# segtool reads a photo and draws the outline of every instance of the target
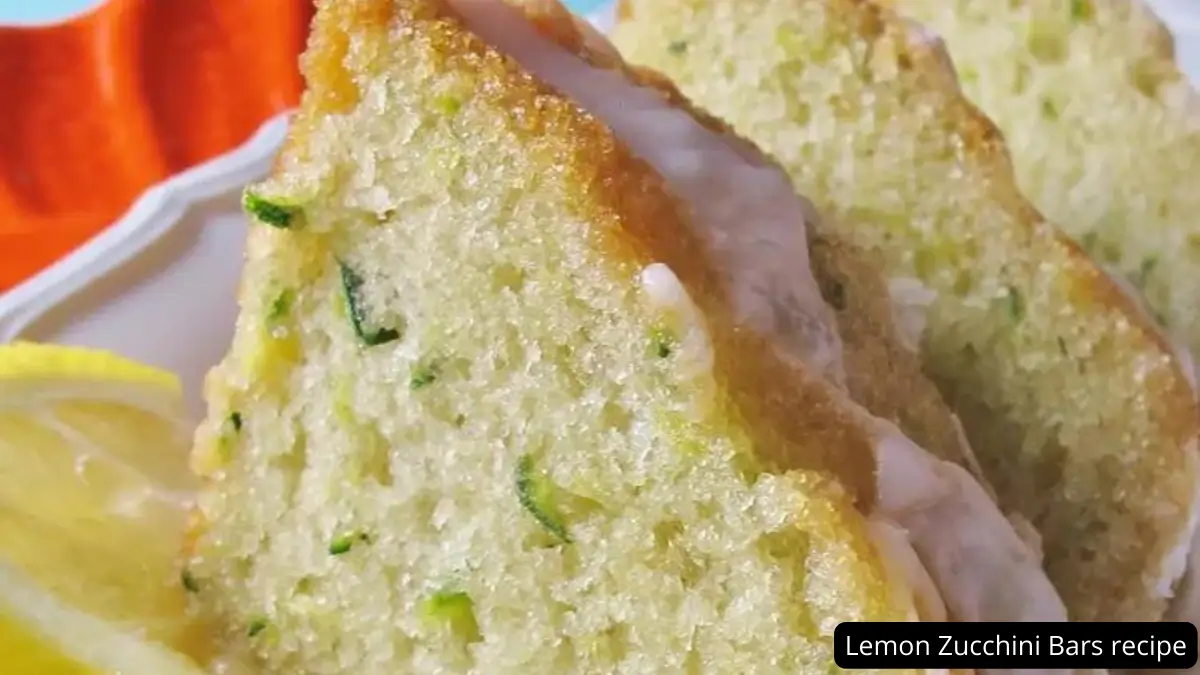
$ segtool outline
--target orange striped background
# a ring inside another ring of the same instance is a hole
[[[98,9],[66,24],[29,28],[0,28],[0,292],[7,290],[66,255],[115,221],[145,189],[176,173],[235,148],[248,139],[264,121],[296,104],[303,87],[296,63],[312,16],[312,0],[111,0]]]

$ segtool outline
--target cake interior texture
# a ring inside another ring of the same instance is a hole
[[[839,621],[911,619],[912,603],[873,547],[853,490],[816,470],[781,471],[763,456],[810,456],[838,449],[806,447],[746,420],[747,376],[730,373],[734,349],[712,298],[688,295],[705,284],[705,264],[656,178],[599,124],[469,32],[444,3],[432,1],[338,0],[321,2],[304,68],[310,87],[274,176],[246,194],[254,218],[240,300],[242,308],[231,353],[208,379],[209,416],[198,434],[195,466],[206,478],[189,568],[198,608],[229,625],[224,659],[275,673],[467,672],[476,667],[491,673],[674,672],[770,673],[827,670],[832,666],[832,629]]]

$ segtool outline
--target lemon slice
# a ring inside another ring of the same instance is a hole
[[[200,659],[205,633],[186,616],[187,593],[177,564],[194,487],[187,457],[192,426],[183,411],[180,382],[174,375],[100,351],[56,346],[21,343],[0,346],[0,559],[16,565],[60,602],[114,625],[115,630],[137,634]]]
[[[9,675],[203,675],[203,671],[184,657],[159,645],[121,631],[111,624],[67,606],[8,563],[0,563],[0,652],[3,656],[3,671]]]

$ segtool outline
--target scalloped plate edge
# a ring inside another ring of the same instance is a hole
[[[26,328],[59,304],[137,256],[176,227],[193,205],[241,189],[248,183],[266,174],[286,135],[290,113],[283,113],[272,118],[262,125],[250,139],[230,152],[178,174],[146,191],[123,216],[103,232],[42,272],[0,296],[0,343],[16,340]]]

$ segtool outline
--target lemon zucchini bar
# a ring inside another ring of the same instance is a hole
[[[1040,530],[1048,571],[1075,619],[1146,620],[1161,618],[1195,525],[1197,408],[1186,371],[1166,337],[1074,243],[1046,220],[1020,195],[1003,141],[995,126],[962,96],[948,57],[930,32],[867,0],[622,0],[613,40],[630,61],[663,71],[689,96],[777,157],[834,230],[857,245],[882,254],[889,279],[914,279],[937,296],[929,308],[922,346],[925,364],[962,420],[987,480],[995,487],[1002,508],[1023,514]]]
[[[304,66],[309,88],[273,177],[249,191],[246,204],[253,217],[233,349],[208,380],[209,417],[198,434],[195,466],[207,479],[189,564],[197,606],[225,622],[230,659],[244,656],[266,672],[515,672],[687,672],[701,667],[732,673],[826,670],[832,665],[831,626],[842,620],[904,620],[916,617],[912,588],[883,561],[864,515],[875,501],[875,464],[867,436],[810,375],[733,326],[730,295],[661,178],[617,141],[612,131],[465,27],[457,10],[437,0],[330,0],[320,4]]]

